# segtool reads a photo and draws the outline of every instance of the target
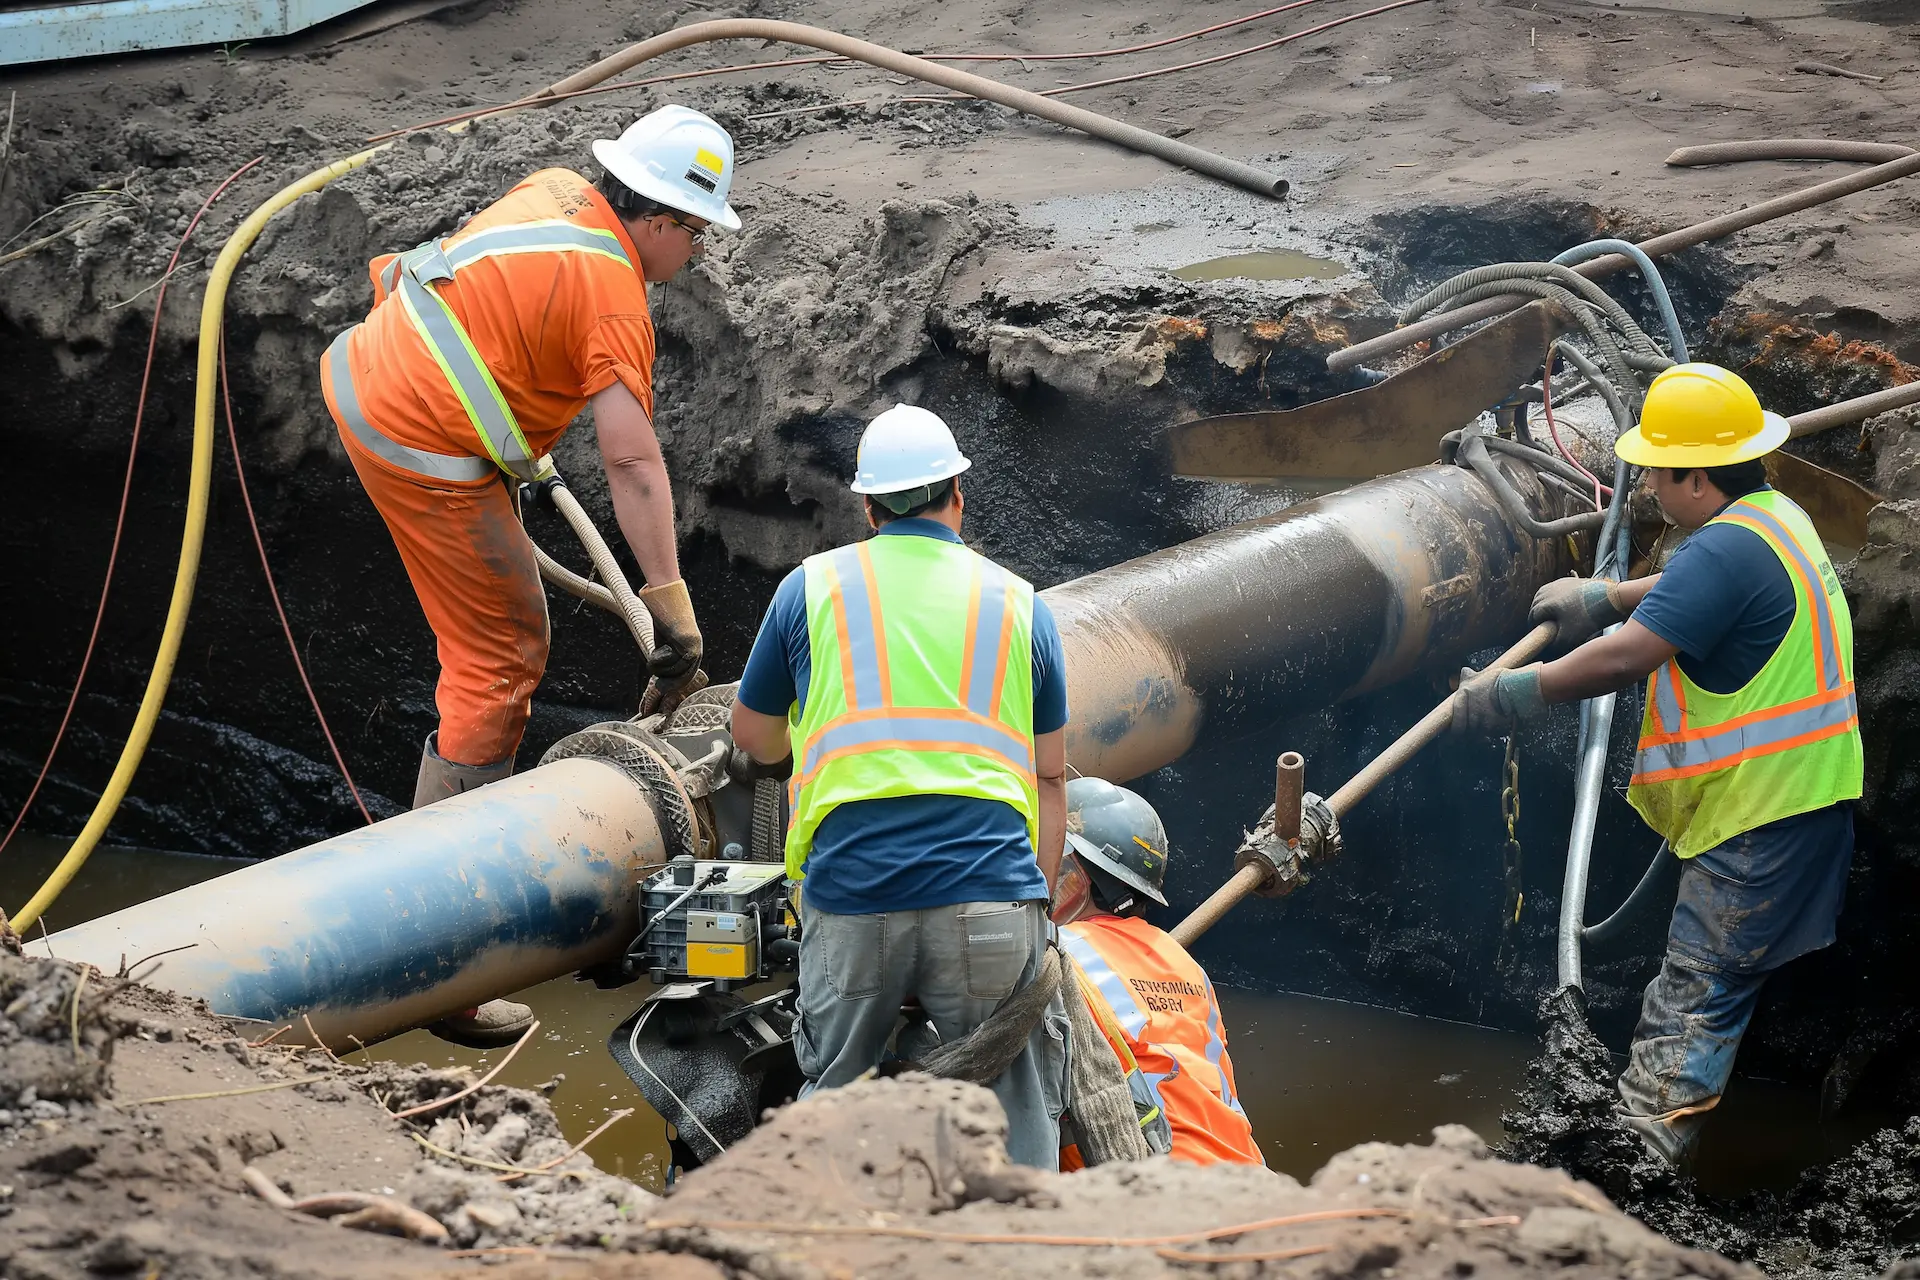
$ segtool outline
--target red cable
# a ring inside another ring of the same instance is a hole
[[[274,580],[261,533],[256,519],[244,473],[230,397],[224,336],[224,330],[220,336],[219,355],[221,392],[230,444],[244,507],[271,598],[290,649],[295,666],[328,746],[356,804],[368,825],[375,823],[353,780],[328,724],[309,678]]]
[[[1555,446],[1560,455],[1584,476],[1592,482],[1595,488],[1595,510],[1603,509],[1601,498],[1602,492],[1610,497],[1614,491],[1608,486],[1603,485],[1597,476],[1581,464],[1565,446],[1558,433],[1552,407],[1551,366],[1553,355],[1550,348],[1542,379],[1543,408],[1546,423]]]
[[[205,213],[235,181],[266,158],[261,155],[239,168],[208,196],[185,229],[159,283],[129,449],[129,455],[106,573],[89,639],[63,716],[36,780],[4,838],[0,838],[0,853],[5,849],[19,829],[44,782],[68,728],[99,637],[128,510],[133,472],[156,350],[162,310],[169,280],[188,242]]]

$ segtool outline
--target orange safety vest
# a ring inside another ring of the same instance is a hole
[[[1088,917],[1061,927],[1060,941],[1111,1009],[1124,1042],[1112,1045],[1122,1060],[1135,1059],[1172,1130],[1172,1157],[1197,1164],[1224,1163],[1265,1164],[1238,1100],[1219,1007],[1206,972],[1170,935],[1140,918]],[[1112,1042],[1111,1022],[1101,1020]]]

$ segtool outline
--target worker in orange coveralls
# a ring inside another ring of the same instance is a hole
[[[390,530],[439,646],[438,729],[425,742],[414,798],[415,808],[509,776],[550,648],[546,604],[532,545],[516,516],[515,485],[552,476],[547,455],[569,423],[590,403],[616,517],[648,585],[639,594],[655,625],[650,674],[669,693],[697,680],[703,643],[678,565],[670,485],[652,421],[655,336],[644,286],[669,280],[696,254],[709,227],[737,231],[741,222],[727,202],[734,171],[732,138],[710,118],[684,107],[669,105],[592,148],[604,172],[597,185],[565,168],[537,171],[450,235],[371,263],[376,302],[366,320],[338,336],[321,361],[323,392],[355,471]],[[435,1034],[476,1048],[513,1042],[532,1021],[527,1006],[499,999],[433,1025]]]
[[[1079,969],[1081,992],[1128,1075],[1149,1148],[1186,1162],[1264,1164],[1237,1096],[1220,1008],[1205,970],[1167,933],[1143,919],[1149,903],[1161,905],[1169,849],[1164,827],[1151,805],[1136,793],[1098,778],[1075,778],[1068,783],[1067,853],[1062,865],[1052,918],[1059,927],[1060,946]],[[1062,1123],[1062,1170],[1083,1168],[1068,1116]]]

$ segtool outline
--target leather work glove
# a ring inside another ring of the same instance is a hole
[[[703,654],[703,643],[684,578],[645,587],[637,595],[654,621],[654,645],[648,660],[648,671],[664,686],[669,687],[689,677],[699,668]]]
[[[1535,594],[1528,617],[1530,626],[1549,620],[1557,625],[1556,648],[1569,648],[1582,644],[1613,624],[1624,621],[1631,612],[1620,603],[1618,583],[1592,578],[1560,578],[1545,585]]]
[[[1476,673],[1471,668],[1462,668],[1459,687],[1453,705],[1451,728],[1454,733],[1493,736],[1509,731],[1516,722],[1525,722],[1545,712],[1546,704],[1540,690],[1538,666],[1534,665],[1517,670],[1488,669]]]

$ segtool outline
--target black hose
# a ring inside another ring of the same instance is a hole
[[[1606,518],[1605,511],[1592,511],[1543,522],[1534,517],[1522,497],[1501,470],[1488,451],[1486,438],[1476,431],[1462,436],[1459,443],[1459,457],[1492,488],[1503,509],[1512,520],[1532,537],[1546,539],[1598,529]]]
[[[1675,895],[1683,865],[1679,858],[1669,855],[1668,845],[1663,840],[1640,880],[1619,908],[1601,922],[1581,929],[1581,942],[1587,946],[1603,946],[1620,939],[1651,904]]]

